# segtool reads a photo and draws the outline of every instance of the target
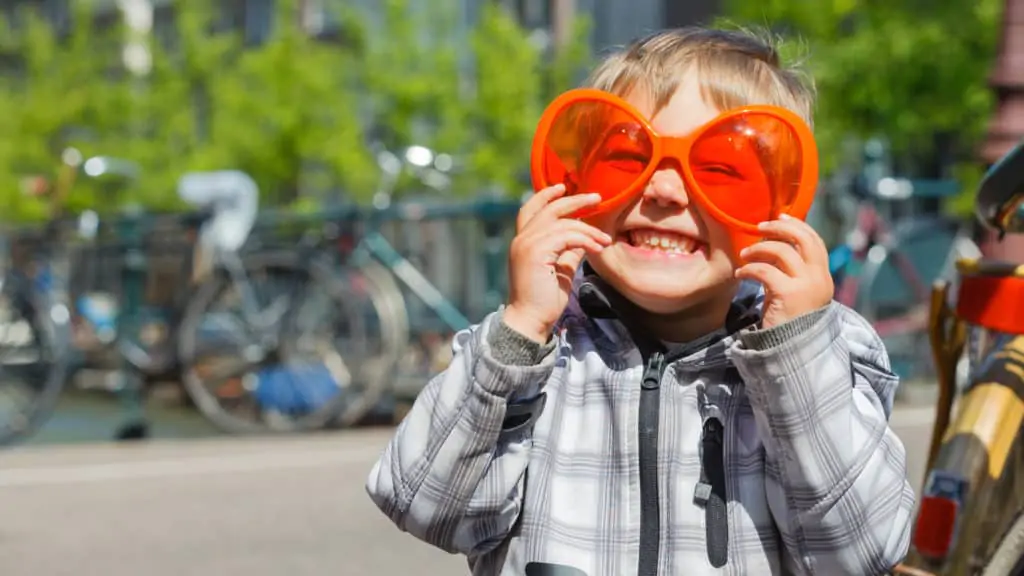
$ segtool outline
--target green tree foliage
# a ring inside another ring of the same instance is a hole
[[[119,137],[129,129],[128,114],[132,101],[128,84],[109,80],[113,62],[118,62],[119,52],[114,29],[108,33],[98,33],[82,15],[82,8],[78,4],[72,20],[75,24],[64,39],[59,38],[45,21],[30,11],[21,11],[18,22],[4,22],[2,31],[4,59],[11,71],[0,79],[0,97],[5,113],[0,125],[4,143],[0,150],[4,168],[0,175],[5,215],[11,213],[37,219],[44,215],[46,205],[37,198],[26,195],[21,188],[22,178],[35,175],[54,176],[56,163],[64,146],[73,145],[101,148],[120,148]],[[102,201],[90,187],[85,186],[72,202],[94,204]]]
[[[891,141],[905,171],[914,176],[933,177],[937,141],[948,136],[954,138],[957,161],[976,166],[975,151],[991,114],[992,98],[986,82],[993,65],[1000,26],[1002,0],[932,2],[922,0],[726,0],[726,13],[730,20],[746,25],[770,25],[790,40],[783,53],[790,58],[806,56],[820,95],[815,127],[825,170],[842,161],[842,139],[883,135]],[[972,170],[957,170],[968,186]]]
[[[471,193],[491,186],[514,194],[527,185],[521,177],[527,167],[529,146],[541,110],[555,93],[573,86],[580,71],[589,64],[589,22],[581,17],[570,44],[547,53],[495,2],[482,3],[478,23],[469,31],[459,30],[453,3],[385,0],[382,21],[354,27],[364,30],[362,50],[364,57],[360,84],[372,95],[368,113],[376,120],[378,133],[385,144],[396,148],[419,143],[460,157],[456,192]]]
[[[120,26],[95,26],[84,2],[77,2],[71,33],[60,34],[30,10],[23,11],[16,26],[6,22],[0,33],[0,57],[5,68],[0,80],[0,135],[0,185],[5,219],[43,218],[44,204],[21,193],[18,183],[25,174],[55,174],[60,151],[71,144],[88,156],[98,154],[127,158],[141,166],[141,179],[115,198],[100,184],[81,179],[72,196],[72,208],[112,207],[128,201],[153,209],[180,208],[174,189],[175,179],[186,171],[236,168],[250,173],[260,186],[263,206],[339,197],[366,202],[379,178],[369,143],[377,139],[395,150],[412,144],[424,144],[459,158],[456,193],[472,194],[492,185],[516,194],[527,184],[523,181],[533,129],[543,105],[556,92],[569,88],[587,63],[587,22],[580,20],[575,40],[560,50],[545,53],[497,3],[485,3],[476,26],[468,28],[459,24],[452,2],[388,0],[373,4],[373,12],[355,10],[343,2],[336,3],[342,27],[340,42],[315,41],[300,28],[293,2],[278,0],[271,37],[257,45],[247,44],[240,33],[222,26],[216,3],[205,0],[173,0],[173,22],[158,27],[150,41],[152,68],[143,78],[128,75],[120,61],[125,32]]]

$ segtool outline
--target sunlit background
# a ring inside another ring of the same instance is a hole
[[[811,219],[830,247],[838,298],[868,318],[887,342],[895,369],[904,379],[898,402],[914,411],[933,402],[935,375],[926,329],[928,290],[935,279],[952,275],[954,258],[984,253],[1024,263],[1024,244],[1011,237],[998,244],[973,219],[973,195],[984,170],[1024,136],[1024,1],[1016,0],[336,0],[0,0],[0,277],[0,439],[21,446],[17,454],[119,440],[230,437],[217,453],[232,452],[234,437],[254,434],[309,438],[309,431],[340,430],[348,449],[367,452],[345,471],[353,518],[381,523],[358,487],[388,427],[399,420],[427,378],[446,365],[449,337],[505,301],[506,249],[518,204],[532,190],[528,175],[529,147],[540,112],[555,95],[578,84],[602,54],[659,28],[700,24],[758,28],[777,34],[784,62],[800,61],[817,81],[816,131],[823,171]],[[61,563],[48,563],[0,541],[0,571],[12,576],[74,573]],[[186,573],[235,574],[234,548],[204,550],[211,562],[190,573],[185,553],[166,552]],[[364,543],[342,554],[366,570],[396,573],[396,556]],[[158,574],[148,563],[151,537],[123,568],[96,568],[96,574]],[[324,519],[323,534],[291,537],[314,558],[331,530],[355,534]],[[325,574],[329,555],[306,573],[295,564],[264,564],[265,574]],[[459,564],[418,548],[414,556],[441,571]],[[380,523],[364,541],[409,543]],[[154,508],[144,519],[118,518],[160,527],[170,521]],[[0,490],[33,482],[4,480],[0,458]],[[54,451],[53,466],[78,458]]]

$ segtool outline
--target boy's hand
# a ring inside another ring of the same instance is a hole
[[[739,256],[747,262],[735,271],[736,278],[759,281],[765,288],[765,299],[761,327],[768,328],[780,325],[801,315],[828,305],[834,295],[834,287],[828,265],[828,252],[824,242],[814,229],[805,222],[788,216],[784,216],[778,220],[763,222],[759,227],[766,239],[742,250]]]
[[[510,299],[503,315],[504,324],[525,336],[541,343],[546,343],[555,324],[567,305],[575,273],[586,252],[597,253],[611,243],[611,237],[583,221],[566,217],[581,209],[597,204],[601,199],[598,194],[564,196],[565,188],[562,184],[539,191],[521,207],[517,220],[517,233],[510,246],[509,263]]]

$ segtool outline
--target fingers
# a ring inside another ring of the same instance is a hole
[[[587,251],[583,249],[572,249],[564,252],[558,257],[555,266],[556,273],[561,277],[571,279],[575,276],[577,270],[578,270]]]
[[[787,283],[791,280],[782,270],[770,264],[762,262],[753,262],[742,266],[736,270],[735,277],[739,279],[753,280],[762,284],[767,292],[774,294],[779,294],[783,293]]]
[[[517,231],[521,232],[528,226],[567,217],[582,209],[598,204],[602,198],[599,194],[576,194],[564,197],[565,189],[563,185],[558,185],[543,190],[532,198],[521,208],[517,221]]]
[[[817,232],[807,223],[798,219],[783,215],[780,219],[763,222],[759,225],[759,230],[764,234],[766,238],[792,244],[807,263],[814,265],[820,264],[827,256],[827,249],[823,240]]]
[[[539,212],[553,200],[565,194],[566,188],[564,184],[558,184],[541,190],[536,193],[526,202],[521,206],[517,219],[517,231],[522,230],[528,222],[532,220]]]
[[[612,237],[594,226],[579,220],[560,219],[544,227],[532,227],[518,237],[524,242],[543,247],[547,250],[553,249],[560,254],[562,252],[571,248],[585,248],[592,251],[599,251],[612,242]],[[579,242],[586,242],[585,246]]]
[[[593,226],[578,220],[560,219],[545,227],[532,226],[515,237],[510,248],[510,256],[519,261],[540,263],[552,265],[568,250],[580,250],[597,254],[612,242],[612,237]]]
[[[806,265],[802,256],[792,244],[776,240],[764,240],[743,249],[740,253],[740,257],[747,263],[761,262],[773,265],[789,276],[795,276],[801,273]]]
[[[759,229],[766,239],[743,249],[739,254],[745,263],[735,271],[736,278],[754,280],[762,283],[767,291],[777,297],[788,295],[801,300],[805,295],[811,298],[819,292],[826,293],[831,297],[832,287],[831,277],[828,272],[828,254],[824,242],[815,230],[804,221],[785,216],[777,220],[760,223]]]
[[[549,255],[548,262],[555,264],[565,252],[575,250],[582,250],[586,252],[599,253],[610,243],[610,239],[603,238],[585,230],[571,228],[551,233],[546,240],[545,252]],[[598,231],[598,234],[604,234]]]

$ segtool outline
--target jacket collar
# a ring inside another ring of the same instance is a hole
[[[664,350],[664,344],[650,335],[638,322],[640,316],[638,307],[603,280],[585,260],[577,275],[576,296],[581,311],[589,318],[615,320],[623,325],[634,342],[646,356],[649,351]],[[721,335],[731,335],[760,321],[764,297],[763,289],[759,283],[743,282],[738,289],[728,313]]]

